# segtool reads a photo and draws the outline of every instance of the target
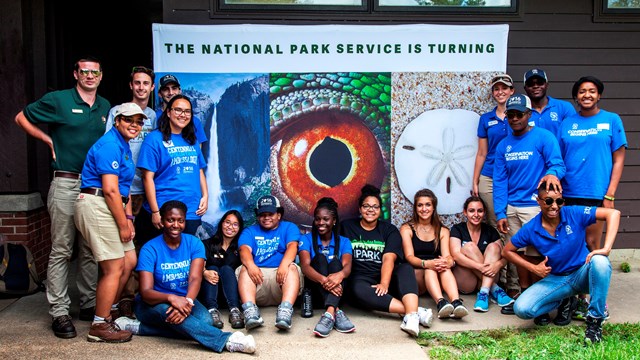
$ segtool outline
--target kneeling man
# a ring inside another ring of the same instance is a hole
[[[522,319],[530,319],[558,308],[563,300],[576,294],[589,293],[591,298],[586,322],[585,343],[601,342],[602,335],[602,325],[612,269],[608,256],[614,243],[619,226],[620,212],[616,209],[596,207],[574,206],[563,207],[564,201],[560,192],[552,185],[547,191],[547,185],[544,181],[538,189],[538,203],[542,211],[518,231],[506,245],[502,253],[504,258],[518,266],[522,266],[542,278],[531,286],[517,298],[514,307],[515,314]],[[589,252],[585,239],[585,229],[597,220],[607,220],[604,248]],[[533,245],[545,259],[537,264],[531,263],[517,254],[517,248]]]

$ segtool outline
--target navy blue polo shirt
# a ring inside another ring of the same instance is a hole
[[[528,246],[533,246],[544,256],[548,257],[547,265],[551,267],[551,274],[557,275],[574,271],[585,264],[586,258],[589,253],[586,242],[586,228],[596,222],[596,207],[574,206],[565,206],[560,209],[561,220],[555,232],[555,236],[551,236],[542,226],[542,212],[522,227],[511,239],[512,244],[517,248]]]

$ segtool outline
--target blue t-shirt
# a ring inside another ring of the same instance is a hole
[[[567,170],[565,177],[562,181],[563,191],[563,196],[568,197],[595,199],[602,199],[608,189],[613,164],[612,153],[623,146],[627,148],[627,141],[622,121],[618,115],[601,109],[598,114],[588,117],[583,117],[578,114],[564,120],[559,130],[559,142],[561,151]]]
[[[529,131],[520,136],[510,135],[501,141],[496,150],[496,159],[493,178],[493,193],[495,214],[498,220],[506,218],[507,205],[522,207],[536,206],[537,187],[541,178],[548,174],[553,174],[559,179],[563,179],[565,172],[565,167],[556,138],[547,130],[537,127],[531,127]]]
[[[301,236],[300,231],[296,225],[290,222],[281,220],[277,228],[272,230],[263,230],[258,223],[244,229],[241,234],[238,241],[238,248],[244,246],[248,246],[251,250],[254,262],[258,267],[275,268],[279,266],[282,260],[288,244],[292,242],[298,242]]]
[[[312,241],[312,233],[307,233],[300,238],[299,245],[298,254],[302,251],[306,251],[310,253],[311,260],[315,257],[315,252],[313,248]],[[326,257],[329,262],[334,259],[335,245],[335,238],[332,233],[331,241],[327,247],[323,246],[321,241],[318,237],[318,248]],[[344,254],[352,254],[352,248],[350,240],[344,236],[340,236],[340,246],[338,250],[338,259],[341,259]]]
[[[489,177],[493,177],[493,169],[495,161],[495,150],[500,141],[508,135],[512,133],[512,131],[507,121],[500,118],[496,113],[497,106],[493,110],[482,115],[479,120],[477,132],[478,138],[486,138],[488,143],[487,155],[480,174]]]
[[[133,157],[134,164],[137,164],[140,148],[143,141],[147,135],[149,133],[157,127],[156,120],[156,114],[151,107],[146,107],[143,111],[148,118],[144,120],[145,125],[141,128],[140,132],[136,138],[130,140],[129,144]],[[136,170],[130,191],[132,195],[144,194],[144,189],[142,181],[140,168]],[[106,133],[113,127],[114,123],[115,114],[119,106],[115,106],[110,109],[106,124]]]
[[[201,121],[197,116],[193,115],[192,118],[194,125],[196,138],[198,143],[203,143],[208,141],[208,138],[204,130],[204,129],[203,125]],[[156,118],[159,119],[162,115],[163,111],[163,109],[156,110]]]
[[[552,134],[557,135],[561,123],[567,118],[576,114],[574,107],[567,101],[557,99],[547,96],[548,102],[547,106],[539,114],[535,109],[531,111],[532,115],[530,119],[530,124],[549,130]]]
[[[523,226],[511,239],[513,246],[520,248],[531,245],[535,247],[542,255],[548,257],[547,265],[551,267],[551,274],[559,274],[573,271],[584,265],[589,251],[586,244],[586,228],[596,222],[596,207],[574,206],[565,206],[560,209],[560,222],[555,232],[555,236],[550,235],[542,226],[542,213],[539,214]]]
[[[200,148],[197,142],[193,145],[189,144],[180,134],[172,134],[169,142],[164,142],[160,130],[153,130],[145,139],[141,147],[137,167],[154,172],[154,181],[156,193],[156,198],[159,208],[168,200],[178,200],[186,204],[188,211],[186,215],[186,220],[196,220],[201,218],[195,212],[198,208],[202,194],[200,184],[200,170],[205,168],[206,164]],[[152,212],[146,200],[143,206],[147,211]]]
[[[162,235],[159,236],[147,242],[140,250],[136,271],[146,271],[153,274],[154,282],[153,289],[162,293],[173,294],[180,296],[186,296],[188,289],[188,284],[190,268],[192,260],[199,258],[206,259],[205,249],[201,240],[194,236],[183,233],[181,243],[177,249],[172,249],[166,244]]]
[[[116,128],[111,128],[113,129],[101,137],[89,150],[81,174],[81,188],[102,188],[102,175],[107,174],[118,175],[118,186],[121,196],[128,197],[135,170],[135,165],[132,158],[132,154],[128,144]]]

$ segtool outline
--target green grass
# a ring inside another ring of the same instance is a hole
[[[486,359],[574,359],[578,360],[625,359],[640,359],[640,323],[633,324],[626,323],[622,324],[605,324],[603,330],[603,341],[599,344],[584,346],[584,338],[585,324],[562,327],[550,326],[541,328],[523,329],[506,328],[478,331],[468,331],[456,333],[422,332],[418,340],[419,344],[428,348],[427,352],[431,360]]]

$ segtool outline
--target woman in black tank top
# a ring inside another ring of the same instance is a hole
[[[468,311],[464,306],[459,296],[456,280],[451,269],[455,264],[449,250],[449,230],[441,224],[437,211],[437,197],[430,189],[422,189],[415,193],[413,204],[413,218],[403,225],[400,230],[402,238],[404,252],[406,261],[413,266],[420,293],[428,292],[436,303],[439,318],[454,318],[458,319],[468,315]],[[451,301],[444,298],[442,288],[446,293]]]

